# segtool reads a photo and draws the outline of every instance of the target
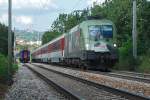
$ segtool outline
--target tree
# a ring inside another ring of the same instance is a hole
[[[6,25],[0,24],[0,53],[5,54],[3,55],[7,55],[8,51],[8,27],[4,26]]]
[[[42,44],[44,44],[50,41],[55,38],[61,34],[62,34],[68,31],[75,26],[84,20],[85,20],[85,16],[87,15],[88,11],[88,9],[86,10],[86,9],[82,11],[84,12],[80,12],[82,13],[76,11],[69,14],[59,14],[59,16],[53,23],[51,27],[51,31],[46,31],[43,36],[42,39]]]
[[[85,16],[87,16],[89,12],[88,13],[88,9],[84,9],[82,12],[78,11],[73,11],[72,13],[68,14],[59,14],[59,16],[53,23],[51,27],[52,29],[52,31],[56,31],[61,33],[62,31],[62,33],[65,32],[69,31],[69,30],[84,20],[85,20]]]
[[[142,0],[140,3],[140,5],[138,5],[139,9],[138,16],[139,16],[138,21],[138,30],[139,34],[138,39],[138,49],[139,49],[138,53],[141,54],[146,53],[144,52],[149,52],[150,50],[150,26],[149,28],[150,24],[150,11],[149,13],[150,9],[150,2],[145,1],[147,0]]]
[[[45,44],[52,40],[60,35],[61,35],[61,33],[54,31],[47,31],[47,33],[46,31],[42,37],[42,44]]]

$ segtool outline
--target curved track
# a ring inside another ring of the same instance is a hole
[[[83,70],[90,73],[100,74],[108,76],[115,77],[119,78],[126,79],[134,81],[148,83],[149,85],[150,81],[150,74],[146,74],[133,72],[125,71],[118,71],[114,70],[111,72],[105,72],[97,71],[87,70]],[[80,71],[82,70],[78,68],[76,68],[64,67],[66,68]],[[37,64],[32,64],[35,65]]]
[[[150,79],[150,74],[142,73],[133,72],[125,71],[113,71],[116,73],[121,74],[128,75],[136,77],[146,78]]]
[[[131,74],[133,75],[126,73],[127,74],[123,73],[114,72],[110,73],[103,73],[104,75],[108,75],[109,76],[121,78],[135,81],[147,83],[150,83],[150,78],[146,78],[139,76],[138,76],[134,74],[135,75]]]
[[[104,72],[94,71],[88,70],[88,72],[93,73],[100,74],[108,76],[120,78],[134,81],[148,83],[149,85],[150,81],[150,77],[148,77],[148,74],[145,78],[142,74],[143,73],[138,73],[138,76],[135,72],[135,75],[134,73],[130,74],[127,72],[116,71],[110,72]]]
[[[142,96],[132,93],[118,89],[117,89],[107,86],[99,84],[96,83],[88,80],[77,77],[70,75],[60,72],[47,68],[46,68],[42,66],[31,67],[31,65],[26,65],[35,72],[39,74],[44,77],[46,76],[44,75],[43,75],[39,72],[38,68],[42,68],[39,70],[43,70],[55,73],[65,77],[69,78],[73,80],[75,80],[88,85],[88,86],[92,86],[98,88],[98,89],[102,89],[103,90],[114,94],[120,97],[121,97],[131,100],[150,100],[150,98],[149,98]],[[82,96],[80,96],[76,94],[72,93],[74,92],[69,91],[64,88],[62,88],[66,91],[68,92],[66,93],[70,93],[75,99],[83,99]]]

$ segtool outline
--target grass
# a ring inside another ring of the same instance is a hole
[[[139,66],[138,69],[139,72],[150,73],[150,56],[146,55],[148,56],[143,56],[139,58],[143,61],[142,62]]]

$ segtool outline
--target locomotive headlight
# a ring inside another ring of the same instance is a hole
[[[115,47],[117,47],[117,44],[112,45]]]
[[[86,49],[89,49],[89,44],[86,44]]]

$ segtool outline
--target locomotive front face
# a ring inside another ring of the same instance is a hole
[[[116,45],[114,41],[115,35],[116,33],[115,28],[112,22],[107,20],[92,20],[90,21],[82,26],[83,25],[81,25],[84,36],[85,42],[84,41],[85,45],[85,50],[87,50],[97,52],[104,52],[102,53],[108,52],[110,51],[108,47],[108,45],[114,47],[116,47]]]
[[[114,42],[116,31],[115,33],[115,28],[112,22],[107,20],[102,20],[100,21],[92,21],[87,24],[83,31],[85,38],[84,36],[85,40],[85,44],[83,45],[85,45],[86,57],[84,57],[88,60],[90,60],[99,62],[103,62],[107,61],[108,63],[111,62],[115,61],[116,62],[118,58],[117,50],[116,46],[115,41]]]

